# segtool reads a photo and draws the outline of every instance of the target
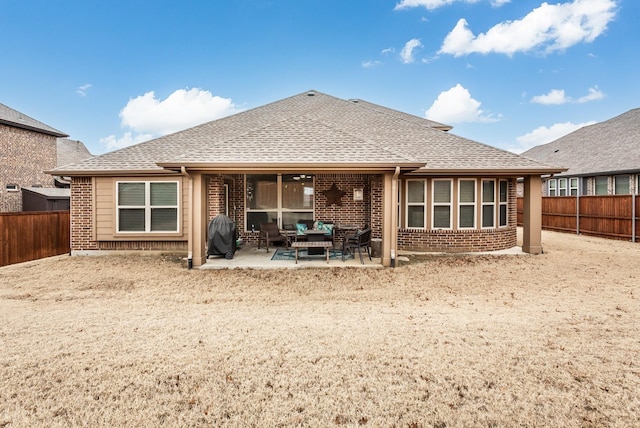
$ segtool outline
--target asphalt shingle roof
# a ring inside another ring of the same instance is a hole
[[[569,176],[582,175],[593,175],[640,171],[640,108],[636,108],[606,121],[581,128],[548,144],[537,146],[521,154],[529,158],[540,162],[563,166],[569,170],[559,175]]]
[[[556,171],[554,167],[445,132],[449,127],[432,121],[359,100],[344,100],[314,91],[308,91],[288,98],[153,140],[106,154],[63,168],[64,175],[75,175],[121,171],[159,172],[163,169],[158,164],[168,167],[196,165],[216,166],[251,163],[257,166],[272,164],[289,165],[332,164],[336,166],[358,164],[371,166],[396,164],[411,165],[423,172],[487,170],[508,170],[525,172]],[[63,172],[54,170],[59,175]]]
[[[0,103],[0,123],[7,125],[38,132],[58,137],[66,137],[69,136],[60,131],[32,118],[21,113],[5,105]]]

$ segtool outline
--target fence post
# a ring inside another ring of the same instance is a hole
[[[632,193],[632,242],[637,242],[636,237],[636,232],[637,234],[636,228],[637,218],[636,207],[636,193]]]
[[[580,235],[580,196],[579,191],[580,189],[577,190],[576,199],[576,234]]]

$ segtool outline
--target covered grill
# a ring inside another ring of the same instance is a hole
[[[236,250],[236,223],[226,215],[220,214],[213,218],[208,225],[208,242],[207,257],[212,255],[225,256],[226,259],[232,259]]]

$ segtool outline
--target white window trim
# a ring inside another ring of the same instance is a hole
[[[465,230],[476,229],[477,215],[477,181],[474,177],[474,179],[458,179],[458,206],[457,221],[458,229]],[[461,183],[464,181],[469,181],[473,182],[474,195],[474,200],[472,203],[468,202],[460,202],[461,190]],[[460,225],[461,217],[461,206],[473,206],[473,225],[469,227],[463,227]]]
[[[579,191],[580,191],[579,187],[580,185],[578,177],[572,177],[568,179],[569,186],[568,191],[568,196],[575,196],[579,195]],[[574,189],[575,190],[575,194],[573,194]],[[575,181],[575,187],[573,184]]]
[[[120,181],[116,181],[115,190],[115,197],[116,211],[115,215],[116,225],[116,232],[119,234],[129,234],[133,235],[138,234],[157,234],[178,233],[181,228],[181,214],[180,203],[181,199],[180,192],[180,182],[178,181],[151,180],[147,181],[127,180]],[[151,183],[175,183],[177,188],[177,205],[163,205],[153,206],[153,208],[175,208],[177,211],[176,230],[156,231],[151,231],[151,208],[150,195]],[[119,200],[119,183],[145,183],[145,205],[135,206],[128,205],[126,206],[120,206],[118,202]],[[120,230],[119,217],[120,209],[145,209],[145,231],[124,231]]]
[[[498,214],[496,209],[497,205],[498,195],[499,197],[495,179],[481,179],[481,194],[480,196],[481,210],[480,229],[495,229],[497,222],[497,216]],[[493,202],[484,202],[484,182],[493,182]],[[493,206],[492,226],[483,226],[484,220],[483,214],[484,212],[483,208],[486,206]]]
[[[558,192],[557,191],[557,180],[555,179],[549,179],[547,183],[548,185],[548,196],[557,196]]]
[[[567,190],[568,189],[567,182],[567,178],[561,178],[559,179],[558,180],[558,193],[557,191],[558,196],[566,196],[568,195]]]
[[[406,208],[405,213],[404,223],[407,229],[422,230],[427,230],[427,194],[426,179],[406,179],[405,182],[405,204]],[[409,211],[408,206],[423,206],[423,226],[421,227],[413,226],[409,226]],[[424,200],[421,202],[409,202],[409,182],[418,182],[422,183]]]
[[[497,214],[497,221],[498,227],[508,227],[509,223],[509,184],[508,180],[504,180],[500,179],[498,183],[497,196],[498,207]],[[506,201],[500,201],[500,187],[501,183],[506,183]],[[505,214],[506,224],[500,224],[500,211],[502,206],[505,206]]]
[[[431,185],[431,228],[437,230],[447,230],[452,229],[453,205],[453,179],[448,178],[446,179],[433,179]],[[449,195],[450,193],[450,199],[449,203],[445,203],[441,202],[436,203],[434,195],[435,193],[435,183],[440,181],[445,181],[449,182],[450,188]],[[449,227],[437,227],[434,225],[435,219],[435,208],[440,206],[448,206],[450,210],[449,221]]]

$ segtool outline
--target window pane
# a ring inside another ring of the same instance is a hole
[[[450,206],[434,206],[434,217],[433,221],[434,225],[434,228],[450,228],[451,223],[450,222]]]
[[[492,205],[483,205],[482,210],[482,227],[494,227],[494,206]]]
[[[507,205],[500,205],[499,210],[499,226],[507,226],[508,219],[507,218]]]
[[[177,208],[153,208],[151,211],[151,231],[177,231]]]
[[[119,231],[132,232],[145,232],[145,209],[119,209]]]
[[[499,202],[507,202],[508,198],[508,182],[506,181],[500,181],[499,188]]]
[[[162,205],[166,206],[168,205],[173,206],[177,205],[177,183],[167,182],[158,182],[154,183],[150,183],[150,191],[151,205],[154,206]]]
[[[425,203],[424,186],[424,181],[407,181],[407,192],[408,190],[407,199],[408,203]]]
[[[475,203],[475,181],[465,180],[461,180],[459,184],[460,188],[459,190],[460,194],[460,203]]]
[[[494,202],[495,200],[495,181],[483,180],[482,185],[483,193],[482,198],[482,202]]]
[[[425,228],[425,220],[424,222],[425,215],[424,206],[408,206],[407,209],[408,218],[407,219],[407,226],[411,228]]]
[[[595,177],[596,195],[607,195],[608,193],[608,177],[603,176]]]
[[[311,209],[313,205],[314,190],[313,185],[313,176],[302,174],[296,175],[284,175],[282,178],[282,206],[286,209],[299,209],[306,208]]]
[[[248,207],[251,209],[277,209],[277,175],[248,175],[246,187]]]
[[[629,194],[630,192],[629,179],[629,175],[618,175],[620,176],[615,176],[615,194]]]
[[[145,206],[145,182],[140,183],[118,183],[118,204],[121,206]]]
[[[268,212],[247,212],[247,230],[260,230],[260,223],[277,222],[277,211],[270,211]]]
[[[433,182],[434,194],[434,203],[451,203],[451,182],[448,180],[437,180]],[[446,226],[449,227],[449,225]]]
[[[474,206],[460,206],[460,223],[459,227],[464,228],[471,228],[475,226],[474,217]]]

